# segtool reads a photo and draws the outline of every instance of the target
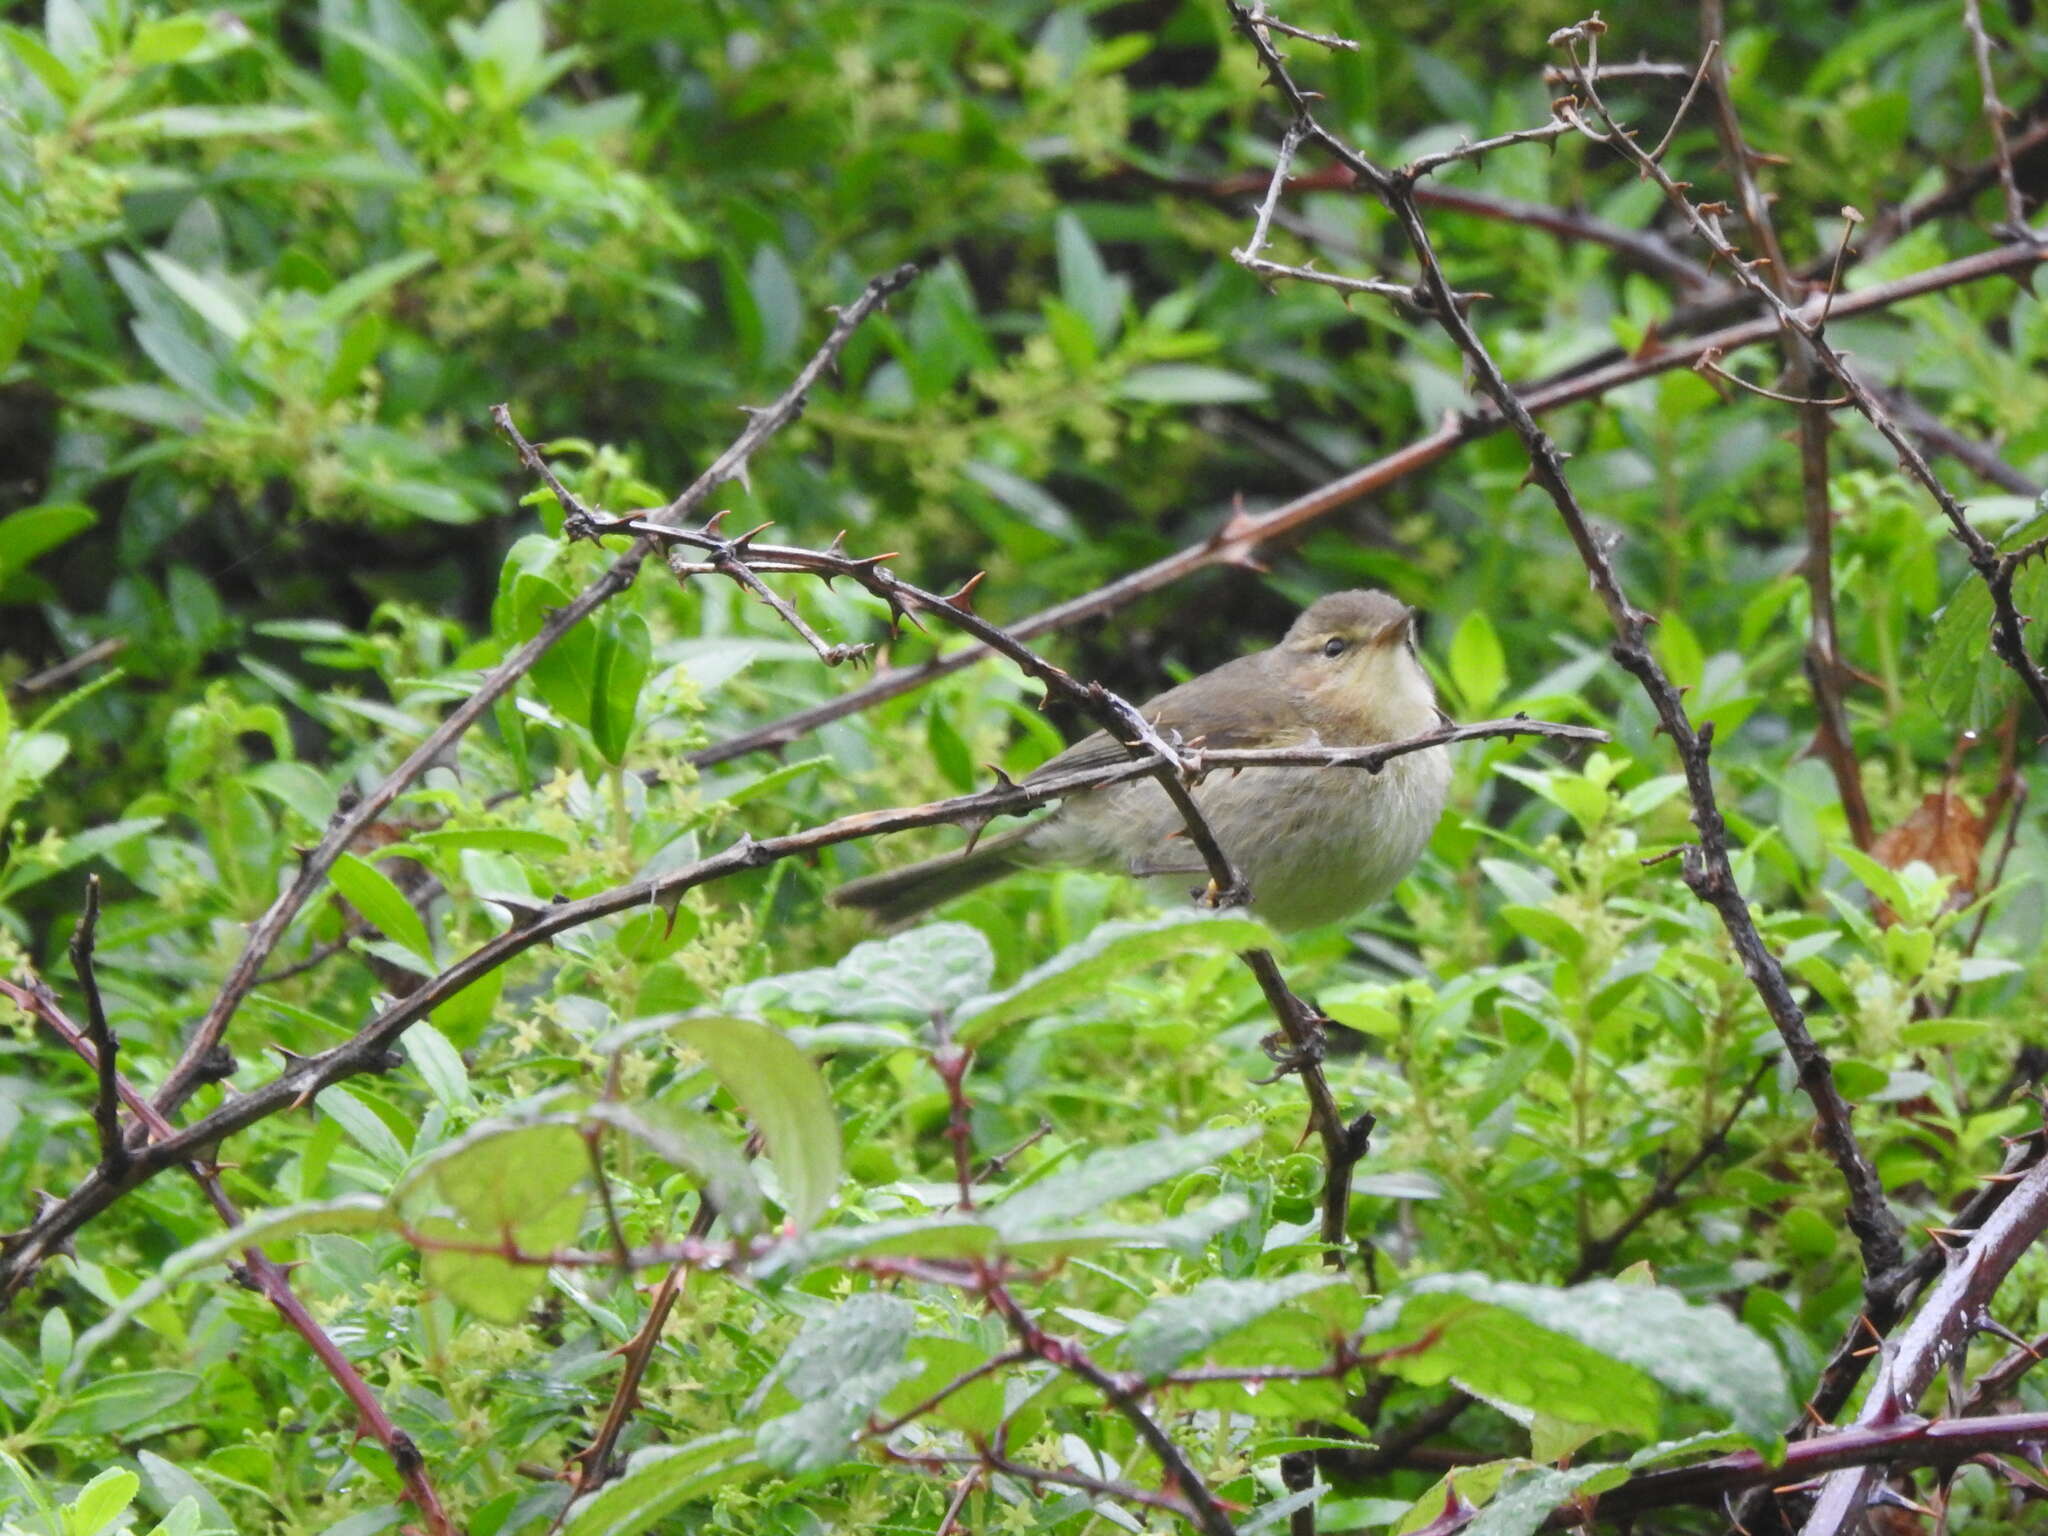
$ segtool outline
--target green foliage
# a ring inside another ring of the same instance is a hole
[[[1776,1440],[1863,1302],[1841,1187],[1740,960],[1666,855],[1694,836],[1681,777],[1518,445],[1500,437],[1384,488],[1241,568],[1208,569],[1044,650],[1134,697],[1276,637],[1299,602],[1340,585],[1384,585],[1436,615],[1422,652],[1457,717],[1524,711],[1608,728],[1599,752],[1468,745],[1429,853],[1391,902],[1282,952],[1290,982],[1356,1036],[1326,1066],[1341,1104],[1379,1117],[1345,1216],[1374,1265],[1328,1273],[1316,1232],[1326,1179],[1293,1078],[1270,1080],[1270,1012],[1235,952],[1276,941],[1248,915],[1167,909],[1107,877],[1026,872],[886,937],[821,901],[837,881],[959,841],[952,831],[840,844],[562,932],[440,1003],[385,1063],[233,1135],[218,1152],[237,1227],[181,1171],[162,1174],[88,1226],[0,1319],[0,1524],[45,1536],[383,1530],[414,1522],[401,1471],[297,1332],[233,1276],[252,1246],[278,1262],[474,1536],[937,1528],[958,1475],[883,1458],[870,1428],[912,1414],[905,1444],[1158,1490],[1158,1460],[1096,1389],[1017,1347],[975,1278],[1000,1275],[1035,1324],[1131,1381],[1244,1529],[1277,1529],[1306,1497],[1324,1530],[1420,1530],[1457,1495],[1503,1536],[1642,1467]],[[932,587],[986,568],[978,610],[1005,621],[1078,594],[1416,438],[1470,403],[1459,357],[1421,316],[1237,269],[1277,118],[1216,5],[729,5],[380,0],[234,9],[55,0],[0,29],[0,972],[46,980],[84,1018],[65,952],[89,872],[106,885],[97,962],[125,1077],[159,1085],[305,849],[614,562],[623,544],[575,543],[488,423],[501,400],[578,495],[612,513],[666,504],[778,390],[869,275],[916,258],[925,275],[859,332],[793,423],[710,503],[782,540],[880,554]],[[2000,783],[2039,733],[1985,642],[1989,602],[1929,503],[1846,414],[1830,443],[1837,613],[1851,737],[1879,831],[1952,791],[1948,838],[1861,851],[1813,739],[1801,481],[1782,406],[1675,371],[1548,419],[1712,751],[1742,881],[1908,1226],[1939,1225],[2035,1114],[2016,1091],[2045,1036],[2048,843]],[[953,794],[1041,763],[1082,725],[1004,667],[970,669],[815,732],[784,761],[692,762],[696,749],[852,687],[745,591],[649,563],[376,818],[294,919],[226,1036],[238,1069],[179,1112],[184,1124],[344,1040],[431,975],[552,908],[830,817]],[[1988,147],[1953,8],[1799,3],[1747,18],[1728,41],[1738,107],[1792,262],[1832,253],[1844,202],[1874,216]],[[1357,53],[1290,49],[1345,130],[1387,161],[1542,121],[1555,5],[1376,10],[1300,0],[1286,19],[1359,37]],[[1602,247],[1446,206],[1429,224],[1484,340],[1518,383],[1669,337],[1684,294]],[[1861,366],[2037,481],[2048,471],[2048,311],[2030,292],[1985,284],[1830,325]],[[11,1009],[0,1078],[0,1225],[80,1186],[97,1160],[90,1073]],[[1573,139],[1447,169],[1444,185],[1663,231],[1652,190]],[[651,1304],[610,1255],[677,1242],[713,1213],[603,1487],[575,1499],[553,1475],[590,1444]],[[1478,1399],[1449,1436],[1478,1465],[1286,1487],[1281,1455],[1386,1434],[1457,1387]],[[1277,258],[1408,280],[1395,230],[1369,199],[1309,187],[1289,195]],[[966,1530],[1168,1529],[1161,1511],[992,1475],[967,1493]],[[768,573],[813,628],[915,665],[960,641],[886,632],[874,598]],[[1852,290],[1983,248],[1996,192],[1850,269]],[[1607,16],[1619,57],[1695,58],[1692,16],[1640,6]],[[2006,551],[2040,537],[2040,508],[1942,465]],[[1705,197],[1730,194],[1698,106],[1670,152]],[[1956,1480],[1951,1529],[2020,1529],[1975,1470]],[[2003,1322],[2039,1329],[2048,1265],[2032,1255],[1998,1298]],[[1993,16],[2011,85],[2044,61],[2037,27]],[[1676,99],[1658,85],[1616,89],[1638,121],[1662,123]],[[102,641],[119,654],[52,687],[32,675]],[[2015,581],[2029,617],[2048,611],[2048,562]],[[1774,384],[1765,351],[1724,362]],[[945,1080],[972,1048],[961,1112]]]

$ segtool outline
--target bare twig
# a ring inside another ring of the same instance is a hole
[[[1983,19],[1980,0],[1963,0],[1963,25],[1969,37],[1981,90],[1981,106],[1993,144],[1993,159],[2004,199],[2007,224],[2015,234],[2026,230],[2024,203],[2014,172],[2012,150],[2008,141],[2007,124],[2013,115],[1998,96],[1992,63],[1990,40]]]
[[[1324,1148],[1326,1171],[1320,1227],[1326,1262],[1339,1267],[1345,1262],[1349,1199],[1355,1167],[1368,1151],[1375,1120],[1369,1111],[1347,1122],[1321,1068],[1324,1044],[1321,1016],[1287,987],[1276,960],[1264,948],[1247,951],[1241,957],[1252,971],[1289,1042],[1290,1053],[1281,1070],[1300,1074],[1310,1104],[1312,1121]]]
[[[1833,515],[1829,499],[1828,409],[1850,403],[1847,396],[1832,400],[1816,398],[1825,374],[1812,349],[1792,327],[1786,326],[1779,337],[1787,375],[1799,382],[1797,395],[1760,390],[1715,367],[1718,376],[1798,407],[1797,428],[1807,549],[1801,566],[1809,594],[1809,625],[1804,661],[1817,715],[1815,748],[1834,778],[1854,843],[1868,850],[1875,835],[1843,698],[1851,673],[1840,655],[1833,582]],[[1702,77],[1711,82],[1716,129],[1744,217],[1762,253],[1771,291],[1788,300],[1793,294],[1792,281],[1770,211],[1754,172],[1757,158],[1745,141],[1735,108],[1723,43],[1725,22],[1722,0],[1703,0],[1700,13],[1703,42]],[[1814,328],[1824,324],[1835,290],[1851,224],[1846,229]]]
[[[128,643],[127,637],[113,636],[97,641],[41,672],[29,675],[8,686],[7,695],[10,702],[18,702],[61,687],[82,673],[120,653]]]
[[[1650,1190],[1624,1220],[1605,1235],[1586,1243],[1567,1282],[1573,1285],[1601,1274],[1631,1235],[1652,1216],[1674,1204],[1681,1190],[1706,1164],[1725,1150],[1730,1133],[1776,1064],[1768,1059],[1755,1069],[1718,1125],[1683,1164],[1660,1175]]]
[[[1477,141],[1463,141],[1451,149],[1422,155],[1391,173],[1396,180],[1411,184],[1449,165],[1465,160],[1477,160],[1499,149],[1526,143],[1549,143],[1580,130],[1579,126],[1567,121],[1554,119],[1538,127],[1508,132]]]
[[[1311,42],[1319,46],[1338,51],[1357,51],[1359,46],[1356,41],[1332,34],[1317,33],[1280,21],[1262,10],[1258,14],[1258,24],[1270,31]]]
[[[94,966],[94,955],[101,904],[99,876],[87,877],[84,910],[69,943],[69,954],[87,1006],[87,1032],[93,1048],[96,1077],[95,1122],[98,1133],[101,1165],[111,1174],[118,1175],[126,1165],[127,1149],[120,1121],[118,1041],[110,1026]]]
[[[1725,61],[1721,59],[1719,36],[1711,38],[1688,87],[1657,146],[1649,152],[1652,160],[1661,160],[1679,129],[1704,80],[1708,77],[1711,67],[1717,77],[1717,87],[1725,75]],[[1714,30],[1718,33],[1718,12]]]

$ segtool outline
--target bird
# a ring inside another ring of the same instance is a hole
[[[1446,802],[1451,770],[1448,747],[1436,746],[1395,757],[1375,773],[1353,766],[1285,766],[1211,771],[1191,792],[1223,851],[1248,886],[1250,911],[1279,931],[1303,930],[1344,918],[1388,895],[1426,847]],[[1381,590],[1346,590],[1320,597],[1298,616],[1278,645],[1228,662],[1146,701],[1139,711],[1165,738],[1195,749],[1368,746],[1415,737],[1449,724],[1416,651],[1416,611]],[[832,905],[865,910],[892,927],[1024,867],[1103,869],[1190,892],[1187,877],[1209,873],[1176,807],[1155,779],[1145,778],[1073,793],[1048,817],[959,851],[847,882],[828,894]],[[1027,785],[1129,759],[1122,744],[1099,731],[1055,756],[1024,779]]]

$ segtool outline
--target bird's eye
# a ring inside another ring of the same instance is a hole
[[[1333,658],[1342,654],[1347,649],[1347,642],[1341,637],[1331,637],[1323,647],[1323,655]]]

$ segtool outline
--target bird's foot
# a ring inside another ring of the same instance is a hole
[[[1303,1033],[1299,1043],[1284,1030],[1275,1030],[1261,1038],[1261,1047],[1275,1064],[1275,1071],[1266,1077],[1253,1080],[1255,1084],[1264,1085],[1311,1067],[1319,1067],[1327,1057],[1327,1039],[1323,1026],[1324,1020],[1319,1013],[1303,1021]]]

